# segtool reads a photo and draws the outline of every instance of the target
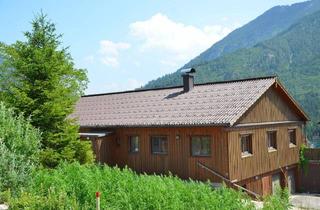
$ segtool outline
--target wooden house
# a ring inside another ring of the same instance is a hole
[[[308,117],[280,83],[276,77],[264,77],[193,85],[194,69],[183,72],[183,86],[143,90],[139,90],[83,96],[77,104],[75,113],[71,116],[77,119],[80,125],[80,133],[81,137],[92,141],[97,161],[110,165],[127,166],[138,172],[153,174],[166,174],[170,172],[184,179],[208,180],[216,184],[224,181],[231,185],[240,186],[262,196],[270,194],[274,191],[277,185],[288,186],[291,192],[295,192],[297,168],[299,159],[299,147],[305,140],[303,129]]]

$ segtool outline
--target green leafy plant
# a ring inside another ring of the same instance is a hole
[[[279,187],[278,186],[274,195],[271,195],[266,198],[264,202],[263,210],[287,210],[291,208],[293,206],[290,204],[289,197],[289,192],[287,188],[283,189],[282,189]]]
[[[305,174],[306,172],[307,174],[309,160],[308,159],[305,155],[306,145],[302,144],[299,151],[299,166]]]
[[[7,109],[2,102],[0,105],[0,192],[5,191],[10,189],[12,193],[16,193],[19,188],[28,184],[31,178],[31,173],[38,163],[40,148],[41,135],[38,129],[35,129],[31,124],[29,119],[26,120],[21,114],[16,117],[12,109]]]

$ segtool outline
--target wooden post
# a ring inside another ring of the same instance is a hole
[[[100,210],[100,192],[96,192],[96,210]]]

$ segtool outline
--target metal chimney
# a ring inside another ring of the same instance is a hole
[[[183,88],[184,92],[188,92],[192,90],[194,86],[194,76],[193,74],[197,71],[193,68],[189,68],[187,69],[182,69],[181,71],[183,79]]]

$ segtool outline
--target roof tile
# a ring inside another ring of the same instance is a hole
[[[85,127],[98,126],[104,127],[115,126],[145,126],[188,125],[203,125],[226,124],[231,125],[248,110],[251,106],[275,81],[275,77],[268,77],[266,78],[252,79],[237,81],[231,81],[223,83],[217,83],[197,85],[191,91],[184,93],[182,87],[178,87],[139,91],[125,92],[121,93],[87,96],[81,98],[76,105],[76,110],[70,117],[76,118],[81,126]]]

